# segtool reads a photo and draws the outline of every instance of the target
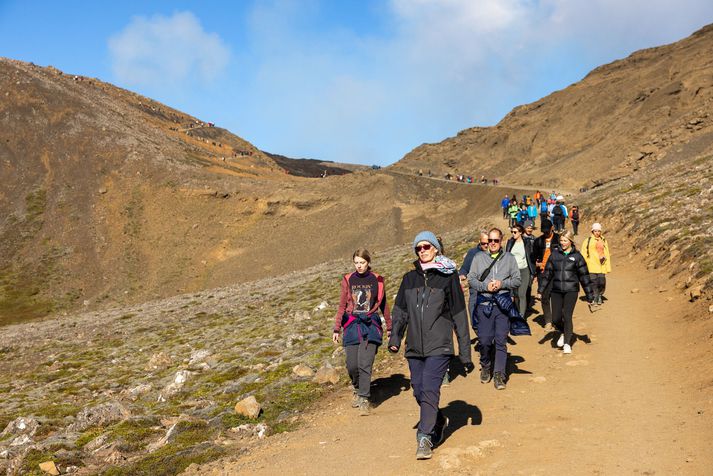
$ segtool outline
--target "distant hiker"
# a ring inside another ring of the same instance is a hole
[[[528,220],[532,221],[533,225],[535,223],[538,213],[538,209],[535,203],[533,202],[528,205],[527,210]]]
[[[473,259],[477,253],[486,252],[488,248],[488,232],[484,230],[480,232],[479,238],[479,242],[477,246],[468,250],[464,258],[463,263],[459,271],[459,276],[463,287],[467,282],[467,276],[472,264]],[[475,306],[477,294],[474,288],[469,287],[469,293],[468,308],[471,325],[477,336],[477,317],[475,311]]]
[[[540,207],[542,200],[542,193],[538,190],[537,190],[534,195],[534,197],[537,207]]]
[[[603,304],[603,297],[606,287],[606,274],[611,273],[611,264],[610,253],[608,243],[602,234],[602,226],[599,222],[592,225],[591,236],[586,239],[582,245],[582,253],[586,261],[590,276],[594,286],[595,299],[595,303],[599,305]]]
[[[555,232],[559,233],[563,231],[566,217],[565,209],[562,202],[560,201],[558,196],[558,199],[553,207],[552,212],[552,219],[555,231]]]
[[[506,246],[505,251],[509,252],[515,257],[520,274],[520,285],[514,292],[520,315],[525,317],[528,306],[528,295],[527,291],[536,270],[534,262],[532,261],[533,247],[533,241],[524,238],[524,228],[519,224],[512,227],[511,231],[512,237],[508,239]]]
[[[511,253],[502,250],[502,230],[493,227],[488,233],[488,252],[476,254],[468,274],[468,282],[477,292],[476,311],[477,315],[481,372],[480,375],[481,383],[488,383],[491,378],[491,370],[495,370],[492,377],[496,389],[501,390],[506,388],[507,339],[510,329],[510,308],[514,306],[511,295],[521,285],[521,278],[516,259]],[[493,349],[495,354],[494,367],[490,356]]]
[[[510,205],[510,199],[508,195],[506,194],[504,198],[501,201],[501,206],[503,214],[503,218],[505,219],[509,219],[508,209]]]
[[[577,205],[573,205],[571,210],[570,213],[570,220],[572,224],[573,233],[574,237],[578,235],[578,228],[580,220],[580,213],[579,209]]]
[[[570,354],[573,334],[573,313],[579,293],[580,284],[584,289],[588,302],[592,303],[594,299],[593,287],[584,257],[575,249],[573,241],[574,236],[571,231],[566,231],[560,235],[560,247],[553,250],[543,272],[538,280],[539,292],[542,293],[547,287],[551,287],[552,318],[554,326],[561,333],[556,345],[563,349],[563,354]]]
[[[538,288],[540,283],[539,280],[542,273],[550,256],[552,249],[559,246],[559,235],[553,233],[552,226],[552,222],[545,218],[541,224],[542,235],[535,239],[533,247],[533,256],[538,272]],[[552,320],[552,309],[550,301],[550,296],[551,286],[540,288],[542,311],[545,324],[543,328],[547,331],[553,331]]]
[[[387,303],[383,277],[371,271],[370,265],[371,259],[369,251],[360,247],[353,255],[354,272],[344,275],[341,282],[340,302],[335,318],[333,341],[339,344],[340,330],[343,329],[343,343],[346,355],[346,367],[353,386],[353,396],[352,407],[359,408],[361,416],[368,416],[370,409],[369,403],[372,368],[378,348],[382,343],[382,322],[377,311],[381,311],[387,328],[387,339],[390,335],[392,324]]]
[[[413,247],[418,259],[414,261],[414,269],[404,274],[393,309],[393,330],[389,343],[389,350],[397,353],[406,332],[405,356],[408,360],[414,396],[420,407],[420,417],[417,427],[417,459],[431,459],[432,448],[442,442],[448,420],[439,409],[440,389],[451,358],[454,354],[453,339],[454,329],[458,339],[459,357],[469,373],[473,368],[464,297],[459,281],[455,263],[441,254],[441,247],[435,235],[429,231],[422,231],[414,238]]]
[[[520,208],[520,211],[517,213],[516,218],[516,224],[517,224],[524,227],[524,223],[528,220],[529,216],[528,215],[527,206],[523,203]]]
[[[517,216],[520,210],[520,208],[517,203],[518,202],[513,199],[512,199],[508,208],[508,214],[509,222],[508,224],[510,227],[517,223]]]
[[[549,214],[548,205],[546,201],[541,199],[539,207],[539,211],[541,222],[549,218]]]

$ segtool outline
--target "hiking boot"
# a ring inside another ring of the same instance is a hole
[[[560,334],[560,336],[557,342],[557,347],[563,347],[564,343],[564,334]]]
[[[571,346],[568,344],[564,344],[563,349],[563,353],[566,354],[571,354],[572,352]]]
[[[360,398],[356,392],[354,390],[352,402],[351,404],[352,408],[359,408]]]
[[[596,302],[598,305],[602,305],[603,303],[603,297],[604,296],[601,295],[597,296]]]
[[[494,385],[497,390],[503,390],[506,388],[505,377],[502,372],[495,372],[493,379],[494,381]]]
[[[480,376],[480,380],[482,384],[488,383],[491,379],[491,375],[490,368],[482,368],[481,371]]]
[[[445,436],[445,430],[449,422],[448,418],[439,410],[435,427],[434,428],[434,433],[433,442],[434,446],[440,445],[443,441]]]
[[[448,371],[444,374],[444,375],[442,383],[442,386],[446,386],[446,387],[450,385],[450,377]]]
[[[364,397],[360,397],[360,401],[358,407],[360,416],[368,416],[370,413],[370,404],[368,398]]]
[[[429,436],[425,435],[420,437],[418,440],[418,445],[416,453],[416,458],[419,460],[430,459],[432,456],[432,449],[433,445]]]

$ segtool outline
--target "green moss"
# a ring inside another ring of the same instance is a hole
[[[95,439],[101,435],[105,430],[104,428],[92,428],[82,433],[76,441],[74,445],[78,448],[83,448],[87,444]]]
[[[147,445],[149,441],[158,437],[163,434],[159,419],[155,417],[143,417],[145,418],[133,419],[124,421],[108,429],[109,441],[121,441],[119,450],[123,452],[134,452],[142,449]]]
[[[65,403],[52,403],[45,406],[36,407],[32,409],[32,414],[45,417],[51,419],[61,419],[68,416],[74,416],[83,408],[77,405]]]

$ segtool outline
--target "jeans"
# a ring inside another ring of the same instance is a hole
[[[484,303],[477,306],[478,320],[478,330],[480,358],[480,362],[481,368],[492,368],[491,353],[494,347],[495,353],[495,364],[493,370],[505,374],[507,358],[507,337],[510,329],[508,316],[502,313],[495,303]]]
[[[358,344],[345,346],[346,358],[346,366],[353,386],[359,396],[366,398],[370,397],[370,390],[372,369],[378,346],[370,341]]]
[[[418,433],[426,435],[433,435],[439,411],[440,389],[452,355],[437,355],[420,358],[412,357],[407,359],[409,365],[411,377],[411,384],[414,396],[420,407],[420,419],[417,428]]]

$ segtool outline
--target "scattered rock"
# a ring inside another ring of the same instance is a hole
[[[711,304],[708,309],[709,314],[710,313],[713,313],[713,304]]]
[[[245,424],[234,427],[229,430],[232,433],[237,434],[241,438],[245,438],[256,437],[259,439],[263,439],[267,434],[269,428],[266,424],[262,423],[256,424]]]
[[[632,288],[630,292],[633,294],[636,294],[640,292],[641,291],[637,288]]]
[[[234,410],[237,414],[245,416],[249,418],[253,419],[258,417],[262,409],[260,405],[254,396],[250,396],[238,402],[235,406]]]
[[[77,414],[74,422],[68,427],[72,431],[76,431],[81,432],[91,427],[98,426],[105,426],[111,423],[129,418],[130,414],[129,410],[118,402],[114,401],[83,409]]]
[[[344,347],[340,345],[332,352],[332,358],[336,358],[345,354],[345,352]]]
[[[140,384],[132,388],[124,390],[120,393],[120,397],[128,399],[132,401],[136,401],[143,395],[144,395],[152,390],[152,386],[149,384]]]
[[[314,376],[314,370],[308,366],[304,364],[299,364],[292,368],[293,373],[296,377],[303,378],[308,378]]]
[[[701,297],[703,292],[703,286],[699,285],[698,286],[692,287],[689,292],[690,302],[694,302],[695,301]]]
[[[330,305],[325,301],[321,301],[314,309],[314,311],[320,311],[325,309]]]
[[[530,381],[538,383],[543,383],[547,381],[547,379],[543,376],[536,376],[538,377],[534,377],[530,378]]]
[[[158,352],[160,353],[153,354],[145,368],[147,370],[156,370],[165,368],[169,367],[172,363],[172,359],[168,355],[163,352]]]
[[[0,438],[12,435],[15,436],[26,435],[32,438],[40,425],[38,421],[31,417],[19,417],[6,425],[5,429],[0,434]]]
[[[307,311],[298,311],[293,315],[294,319],[301,321],[306,320],[310,320],[311,318],[311,314]]]
[[[500,441],[493,439],[495,440],[484,440],[479,442],[478,446],[481,448],[490,448],[499,447],[503,445],[499,442]]]
[[[51,475],[58,476],[60,473],[55,464],[53,461],[46,461],[39,464],[39,468],[44,472]]]
[[[206,349],[202,349],[198,350],[194,350],[190,356],[189,365],[195,365],[205,361],[205,359],[211,355],[210,351]]]
[[[105,194],[109,191],[105,188],[103,187],[98,190],[99,194]]]
[[[286,342],[286,347],[289,348],[293,347],[294,343],[299,341],[303,341],[304,340],[304,336],[303,335],[295,334],[291,334],[287,337]]]
[[[571,360],[573,361],[569,361],[564,365],[571,366],[586,366],[588,365],[588,361],[586,360]]]
[[[317,371],[313,379],[313,381],[319,384],[325,384],[329,383],[333,385],[338,383],[340,378],[339,374],[336,369],[335,369],[329,365],[324,365]]]
[[[186,370],[179,370],[175,375],[174,380],[164,388],[159,397],[159,399],[172,397],[181,391],[186,382],[193,373],[193,372]]]

